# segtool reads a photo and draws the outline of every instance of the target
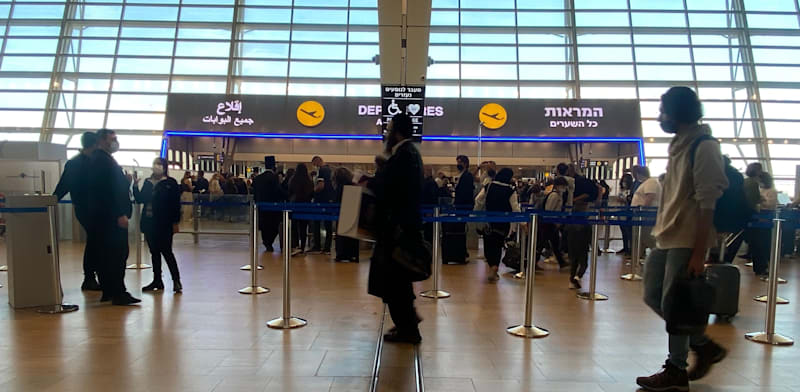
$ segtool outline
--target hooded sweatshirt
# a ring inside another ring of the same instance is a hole
[[[696,147],[693,166],[689,155],[692,144],[699,136],[710,133],[710,127],[698,124],[686,132],[673,137],[669,149],[669,160],[662,190],[657,220],[652,232],[656,238],[658,249],[693,248],[696,240],[697,230],[697,218],[701,209],[713,210],[716,202],[722,195],[728,184],[719,144],[716,140],[705,140]],[[707,234],[710,241],[706,244],[712,244],[716,234],[713,228]]]

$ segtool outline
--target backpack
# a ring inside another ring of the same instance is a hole
[[[725,172],[729,185],[722,195],[716,202],[713,220],[714,226],[719,233],[736,233],[745,228],[747,224],[754,212],[750,208],[747,203],[744,190],[744,180],[742,174],[731,167],[726,166]],[[700,136],[694,141],[690,147],[690,157],[691,167],[693,167],[695,158],[696,151],[700,143],[707,140],[718,140],[709,135],[705,134]]]

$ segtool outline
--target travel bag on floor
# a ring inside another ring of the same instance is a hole
[[[725,319],[729,319],[733,317],[738,313],[739,307],[740,275],[740,270],[736,265],[730,264],[708,264],[705,270],[707,281],[713,288],[715,293],[710,313],[721,317]]]
[[[442,241],[442,262],[447,263],[465,264],[467,262],[465,253],[466,249],[466,232],[445,232]]]

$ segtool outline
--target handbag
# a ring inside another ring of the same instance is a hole
[[[705,277],[682,278],[675,282],[672,287],[668,290],[664,308],[664,318],[666,322],[666,329],[668,333],[678,335],[696,335],[704,333],[708,323],[708,319],[714,300],[715,289],[707,282]]]
[[[511,240],[507,240],[505,253],[501,261],[505,265],[509,268],[515,271],[521,271],[521,250],[519,244],[515,241]]]
[[[421,232],[409,232],[397,226],[394,236],[394,248],[392,251],[392,259],[398,268],[398,272],[411,282],[428,280],[432,273],[432,247],[423,237]]]

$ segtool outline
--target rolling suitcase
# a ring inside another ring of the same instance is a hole
[[[453,224],[442,225],[444,230],[442,242],[442,262],[449,264],[467,264],[467,259],[466,250],[467,246],[466,235],[464,224],[459,223]]]
[[[707,281],[714,289],[714,300],[712,304],[710,313],[718,316],[725,320],[729,320],[737,314],[739,309],[740,273],[739,269],[736,265],[730,264],[710,264],[706,266],[705,272]]]

